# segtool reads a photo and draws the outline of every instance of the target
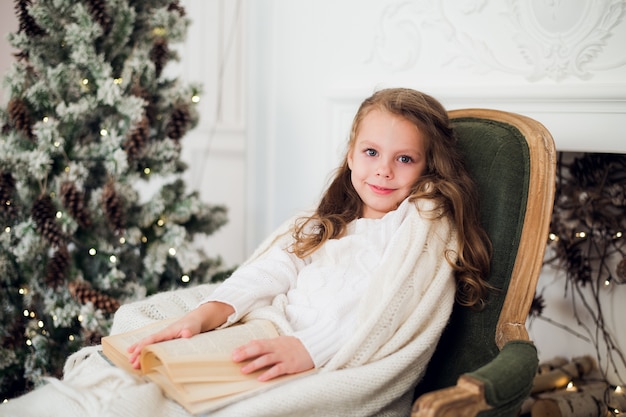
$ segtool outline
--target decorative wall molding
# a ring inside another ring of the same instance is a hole
[[[380,12],[375,35],[366,63],[375,63],[390,71],[421,71],[425,66],[432,65],[432,56],[424,56],[425,43],[435,43],[445,52],[433,66],[453,70],[470,71],[476,75],[495,71],[521,77],[530,82],[548,79],[559,82],[567,79],[590,80],[596,73],[626,66],[626,50],[622,47],[625,39],[626,0],[509,0],[503,1],[473,0],[460,1],[444,0],[428,0],[416,2],[402,0],[390,3]],[[621,54],[607,58],[609,47],[620,45]]]

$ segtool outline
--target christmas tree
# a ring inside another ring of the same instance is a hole
[[[206,282],[223,277],[219,256],[210,257],[194,243],[194,236],[211,234],[226,222],[226,208],[201,202],[196,192],[187,192],[180,176],[187,168],[180,158],[182,136],[198,122],[194,104],[199,100],[200,88],[167,78],[163,70],[169,61],[179,59],[171,44],[183,41],[190,21],[177,0],[16,0],[15,8],[20,28],[7,38],[16,51],[14,64],[5,77],[7,107],[0,109],[0,349],[0,402],[35,387],[46,376],[60,376],[66,357],[82,346],[97,343],[110,327],[112,316],[121,303],[180,286]]]

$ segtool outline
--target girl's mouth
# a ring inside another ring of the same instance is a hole
[[[393,192],[393,189],[384,187],[380,187],[372,184],[369,184],[370,189],[375,193],[378,194],[385,195],[390,193]]]

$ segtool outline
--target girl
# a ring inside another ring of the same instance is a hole
[[[138,368],[138,353],[148,344],[175,338],[184,338],[243,320],[259,318],[270,319],[282,335],[274,339],[253,341],[232,351],[233,361],[252,360],[240,369],[245,373],[263,370],[259,377],[262,381],[319,367],[319,371],[212,411],[210,416],[354,416],[409,415],[413,390],[423,373],[452,310],[455,296],[462,305],[480,307],[486,298],[488,286],[482,277],[487,274],[491,246],[478,221],[476,191],[459,155],[445,109],[432,97],[410,89],[388,89],[377,92],[363,102],[354,118],[345,159],[313,214],[289,221],[262,244],[255,254],[219,287],[203,286],[158,294],[148,299],[122,306],[115,316],[112,333],[131,330],[135,324],[184,315],[164,330],[150,336],[130,348],[131,362]],[[45,415],[116,417],[125,416],[189,416],[182,407],[166,398],[155,383],[147,383],[105,362],[96,346],[82,349],[67,360],[63,381],[56,380],[0,407],[0,416],[38,417]],[[207,295],[198,305],[197,294]]]
[[[354,118],[345,159],[313,215],[299,219],[292,226],[292,240],[286,244],[273,246],[263,257],[240,268],[195,309],[167,328],[139,342],[129,349],[133,366],[139,367],[138,356],[142,348],[149,344],[174,338],[187,337],[233,323],[259,308],[270,305],[281,294],[284,298],[283,314],[291,326],[286,335],[274,339],[253,341],[235,350],[231,355],[235,362],[254,359],[240,370],[249,373],[266,368],[259,380],[268,380],[284,374],[296,373],[325,365],[351,337],[358,325],[357,306],[372,278],[372,272],[380,264],[395,231],[409,211],[419,211],[423,221],[449,222],[454,232],[448,237],[447,248],[435,255],[445,258],[456,280],[457,298],[462,305],[479,307],[485,300],[487,285],[482,278],[488,271],[490,249],[487,237],[479,224],[475,189],[457,150],[445,109],[432,97],[410,89],[387,89],[378,92],[363,102]],[[426,209],[418,204],[419,200],[432,202],[432,207]],[[450,248],[450,241],[456,241],[456,246]]]

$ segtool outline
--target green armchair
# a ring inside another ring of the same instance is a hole
[[[463,109],[449,112],[469,169],[477,183],[481,202],[481,220],[492,241],[494,250],[489,282],[498,290],[491,293],[485,310],[477,311],[455,305],[449,325],[444,332],[423,378],[415,390],[412,417],[517,416],[523,402],[530,393],[538,364],[537,352],[528,335],[525,325],[542,265],[554,199],[556,154],[552,137],[545,127],[533,119],[516,114],[486,109]]]

